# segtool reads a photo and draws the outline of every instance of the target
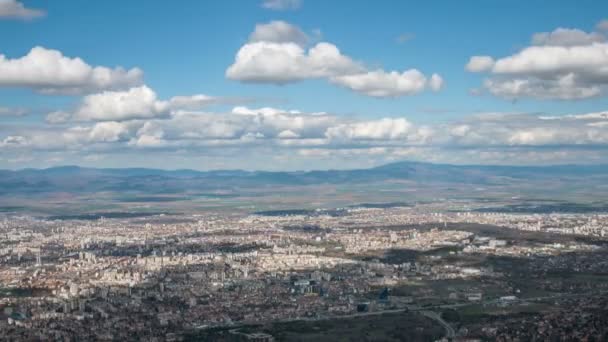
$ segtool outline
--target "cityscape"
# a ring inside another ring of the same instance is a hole
[[[295,342],[608,342],[608,1],[524,0],[497,1],[381,0],[211,0],[149,1],[0,0],[0,341]]]
[[[393,316],[413,322],[431,319],[413,334],[421,339],[461,339],[522,340],[543,339],[602,340],[608,332],[606,290],[608,214],[522,214],[458,211],[434,203],[411,206],[361,207],[303,211],[277,210],[246,215],[230,214],[157,215],[134,218],[115,218],[48,220],[25,216],[5,217],[0,225],[2,235],[0,280],[3,286],[1,329],[8,340],[71,340],[75,335],[85,339],[104,340],[138,338],[149,340],[185,340],[195,338],[226,340],[242,338],[257,341],[271,341],[278,337],[288,339],[294,333],[281,326],[293,322],[313,325],[318,321],[355,320],[375,316]],[[314,330],[305,332],[306,338],[315,338]],[[393,338],[385,326],[387,338]]]

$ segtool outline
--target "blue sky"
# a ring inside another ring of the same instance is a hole
[[[72,92],[53,82],[51,91],[41,90],[42,85],[13,79],[0,81],[0,106],[7,114],[0,116],[0,168],[43,167],[64,164],[99,166],[135,166],[209,168],[262,168],[283,169],[361,167],[402,159],[463,163],[504,163],[523,164],[577,162],[586,163],[605,162],[608,133],[601,114],[576,121],[572,115],[601,112],[607,109],[606,80],[587,80],[596,71],[558,67],[551,74],[531,69],[500,71],[498,60],[531,48],[545,49],[526,62],[534,64],[555,47],[566,49],[594,46],[600,52],[607,34],[600,24],[608,15],[608,3],[604,1],[450,1],[365,1],[349,2],[310,0],[275,2],[284,9],[264,7],[264,0],[200,1],[35,1],[0,0],[0,54],[13,61],[24,57],[35,47],[57,51],[65,58],[79,58],[90,67],[139,69],[144,73],[138,79],[101,86],[82,85]],[[264,66],[237,63],[237,53],[246,46],[284,48],[290,44],[306,53],[323,41],[332,45],[349,61],[347,66],[304,66],[291,76],[284,70],[268,71],[267,67],[281,64],[263,53],[255,56]],[[205,106],[182,108],[168,105],[151,113],[127,113],[105,117],[98,112],[108,105],[96,102],[84,107],[87,97],[106,92],[118,94],[143,85],[153,92],[158,106],[176,96],[208,95],[216,99]],[[251,40],[258,24],[272,31],[287,27],[305,35],[308,40],[299,47],[284,36],[281,41]],[[489,56],[496,62],[495,69],[471,72],[465,68],[472,56]],[[388,83],[412,81],[400,73],[415,68],[417,86],[392,87]],[[151,144],[137,144],[146,122],[155,129]],[[243,123],[233,107],[246,107],[259,121]],[[554,33],[555,41],[532,42],[534,33]],[[323,111],[327,121],[309,129],[306,122]],[[566,81],[566,75],[574,75],[574,85],[558,89],[554,87],[556,80]],[[56,112],[64,113],[60,122],[49,123],[48,114]],[[452,139],[444,138],[462,125],[470,127]],[[49,147],[40,136],[56,141],[68,139],[59,146]],[[2,14],[2,5],[27,10]],[[565,125],[579,129],[567,135],[559,130]],[[109,131],[93,139],[94,126]],[[232,124],[230,132],[206,134]],[[434,73],[443,81],[435,87],[430,80]],[[228,68],[241,65],[234,75],[228,75]],[[529,89],[511,87],[522,80]],[[184,131],[184,126],[197,126],[197,132]],[[305,123],[292,126],[271,120]],[[559,117],[561,121],[538,119],[542,117]],[[171,165],[154,162],[160,156]],[[272,107],[275,111],[259,112],[262,107]],[[275,81],[275,76],[285,76],[289,80]],[[495,82],[484,88],[486,78]],[[559,28],[580,31],[556,32]],[[73,137],[75,129],[83,136]]]

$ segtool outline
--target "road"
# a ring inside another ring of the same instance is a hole
[[[432,311],[422,310],[424,311],[420,311],[420,314],[437,322],[443,326],[446,331],[446,335],[445,337],[449,339],[452,339],[456,336],[455,331],[451,326],[451,325],[441,318],[440,314],[437,313]]]
[[[422,315],[439,323],[444,328],[446,333],[445,337],[452,340],[456,334],[455,330],[446,321],[441,318],[440,314],[436,312],[443,309],[463,307],[473,305],[490,305],[500,303],[501,299],[493,299],[477,302],[470,302],[454,304],[449,304],[423,307],[411,305],[406,308],[367,312],[348,314],[349,315],[330,316],[295,318],[273,321],[273,323],[284,323],[302,321],[316,321],[334,319],[345,319],[404,312],[418,312]],[[525,298],[519,298],[508,303],[512,304],[526,302],[533,302],[554,299],[558,299],[579,297],[583,297],[592,295],[605,294],[607,291],[601,291],[597,292],[593,292],[573,294],[566,294],[562,293],[554,295],[548,296]],[[231,327],[236,329],[248,325],[244,323],[242,324],[235,324],[219,326],[212,326],[213,328],[222,327]]]

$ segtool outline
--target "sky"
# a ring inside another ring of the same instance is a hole
[[[295,170],[363,168],[403,160],[458,164],[542,165],[569,164],[608,164],[608,1],[363,1],[281,0],[84,1],[0,0],[0,168],[13,169],[77,165],[91,167],[147,167],[169,169],[198,169]]]

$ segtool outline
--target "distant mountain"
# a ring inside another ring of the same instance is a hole
[[[277,185],[304,185],[327,184],[369,183],[393,180],[406,180],[421,183],[450,183],[484,185],[493,185],[508,184],[515,181],[579,181],[583,180],[605,184],[608,182],[608,165],[512,166],[460,165],[437,164],[407,161],[388,164],[369,169],[281,172],[229,170],[210,171],[182,170],[168,170],[137,168],[114,169],[110,168],[84,168],[76,166],[65,166],[42,169],[0,170],[0,194],[30,194],[52,192],[64,192],[85,193],[109,191],[132,191],[148,193],[174,193],[193,190],[198,191]]]

